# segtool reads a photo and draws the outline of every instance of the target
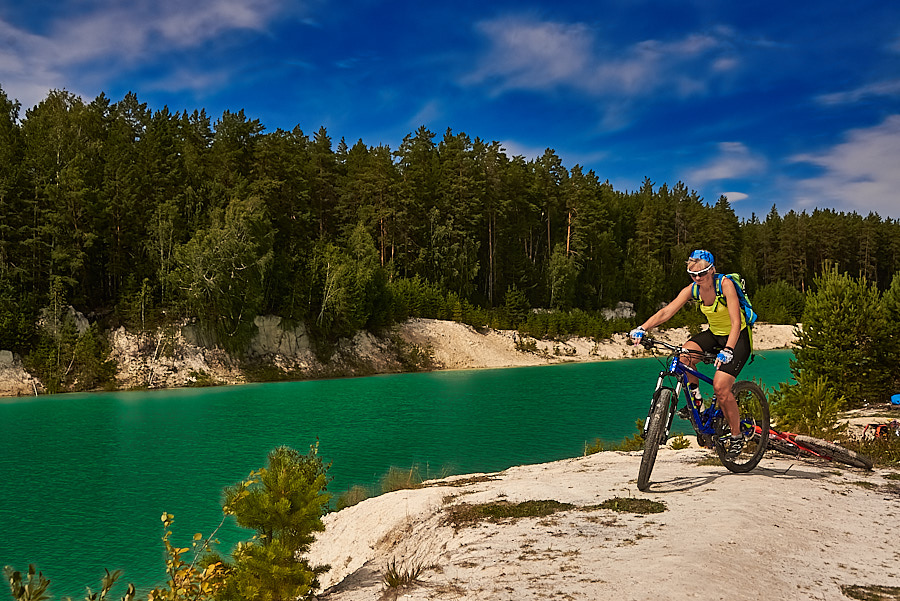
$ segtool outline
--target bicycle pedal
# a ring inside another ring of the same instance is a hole
[[[690,410],[688,406],[684,406],[677,411],[677,415],[681,418],[687,420],[690,418]]]

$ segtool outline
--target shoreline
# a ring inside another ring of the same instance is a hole
[[[130,334],[122,328],[110,333],[111,357],[117,362],[116,391],[175,389],[193,387],[366,376],[382,374],[465,369],[501,368],[626,359],[652,356],[644,348],[632,345],[624,332],[600,341],[583,337],[571,337],[564,340],[540,340],[520,336],[516,330],[479,330],[459,322],[414,318],[393,327],[385,336],[377,337],[364,331],[338,343],[330,361],[324,363],[316,357],[302,328],[282,332],[277,317],[260,320],[262,333],[252,356],[258,369],[273,369],[275,377],[258,379],[245,372],[238,361],[220,349],[201,346],[191,336],[189,328],[184,328],[168,340],[173,350],[167,355],[158,353],[165,336],[160,332]],[[20,359],[6,350],[0,357],[0,398],[37,396],[46,392],[41,382],[25,371]],[[759,323],[754,326],[754,350],[790,349],[795,341],[795,326]],[[690,337],[687,327],[653,331],[655,337],[679,345]]]

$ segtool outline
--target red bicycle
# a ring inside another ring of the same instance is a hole
[[[862,434],[864,439],[869,429],[872,428],[874,438],[881,438],[888,439],[894,436],[900,437],[900,421],[895,419],[888,423],[871,423],[866,425]]]
[[[767,448],[774,450],[793,457],[802,458],[816,457],[832,461],[840,462],[855,467],[871,471],[874,465],[872,459],[865,455],[851,450],[832,442],[810,436],[778,431],[770,427],[769,432]],[[757,426],[756,431],[758,437],[761,433],[761,429]]]

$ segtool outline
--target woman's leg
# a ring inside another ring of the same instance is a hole
[[[682,354],[681,361],[691,369],[695,369],[696,364],[698,361],[698,356],[694,352]],[[683,344],[683,348],[690,351],[694,351],[698,353],[704,350],[692,339]],[[699,379],[695,376],[688,373],[687,378],[690,384],[697,385],[699,384]]]
[[[714,392],[733,436],[740,434],[740,415],[736,400],[733,393],[733,387],[736,377],[719,369],[714,376],[713,381]]]

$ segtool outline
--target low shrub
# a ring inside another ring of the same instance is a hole
[[[828,439],[835,438],[843,432],[846,426],[839,421],[846,404],[845,396],[837,396],[834,388],[825,377],[814,378],[805,371],[799,371],[795,376],[798,381],[794,384],[782,383],[779,388],[769,395],[769,399],[773,421],[779,429]]]
[[[672,439],[671,444],[672,449],[677,450],[685,449],[690,447],[690,442],[682,433]]]
[[[866,439],[857,439],[844,436],[839,444],[850,449],[868,456],[878,465],[892,467],[900,467],[900,436],[890,435],[891,436]],[[900,475],[895,477],[900,480]]]
[[[353,506],[371,497],[373,492],[367,487],[355,485],[348,490],[341,494],[336,501],[336,509],[339,510]]]
[[[642,434],[644,420],[639,420],[635,422],[636,424],[637,432],[631,436],[625,438],[617,443],[612,443],[606,442],[598,438],[590,443],[586,443],[583,453],[585,456],[599,452],[606,451],[634,451],[643,449],[644,441]]]
[[[421,488],[423,481],[418,467],[414,466],[407,470],[403,470],[392,466],[387,473],[380,479],[380,487],[381,493],[386,493],[400,490]]]

